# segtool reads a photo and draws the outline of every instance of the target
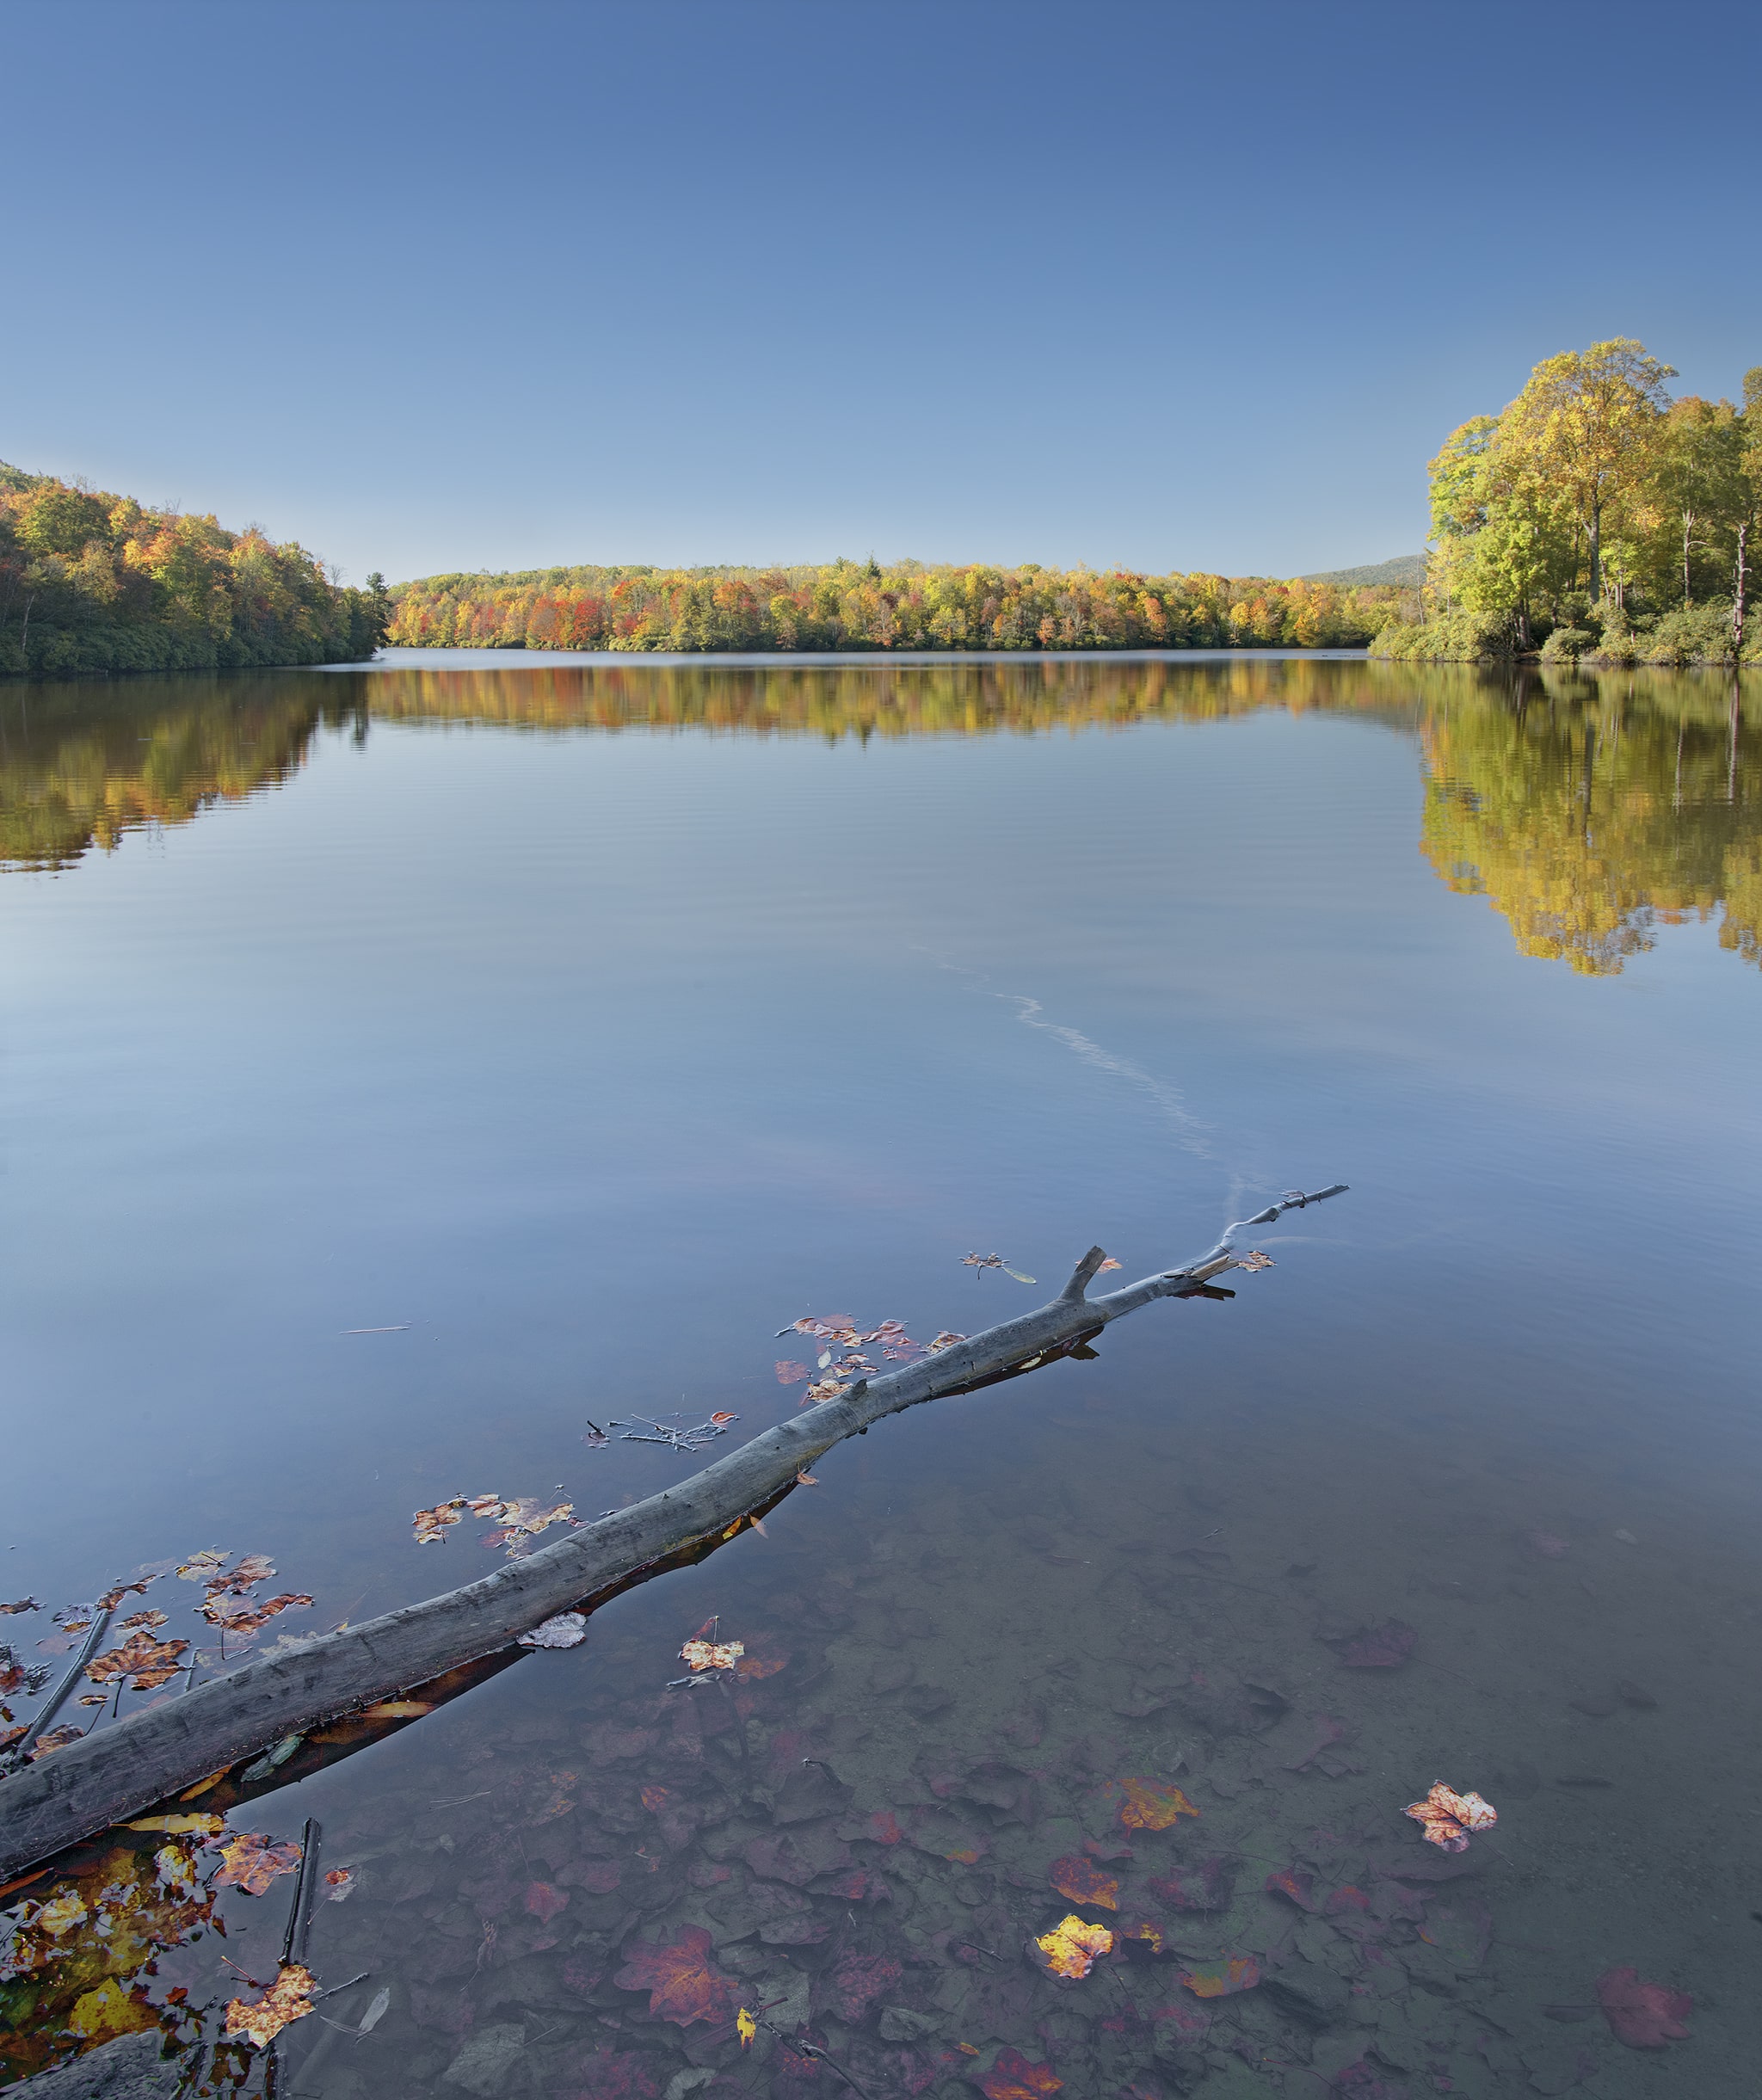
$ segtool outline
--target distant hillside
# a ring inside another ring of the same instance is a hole
[[[1426,580],[1426,557],[1421,553],[1397,557],[1383,563],[1309,575],[1298,580],[1346,589],[1383,587],[1402,588],[1419,586]]]

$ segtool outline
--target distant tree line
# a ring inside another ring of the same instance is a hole
[[[1418,608],[1416,593],[1396,587],[1343,589],[1322,582],[1048,570],[1032,563],[1007,568],[870,561],[815,566],[662,570],[643,566],[563,568],[494,576],[440,575],[397,587],[388,641],[400,646],[629,651],[1105,650],[1119,649],[1363,646],[1389,621]]]
[[[1499,415],[1476,416],[1452,433],[1430,466],[1432,551],[1420,618],[1388,625],[1372,645],[1372,654],[1399,658],[1467,659],[1540,652],[1545,659],[1673,664],[1762,662],[1762,623],[1754,615],[1762,545],[1762,366],[1746,373],[1743,404],[1668,395],[1665,383],[1676,374],[1632,339],[1616,339],[1543,360],[1519,397]]]
[[[343,588],[330,580],[318,559],[295,543],[274,544],[254,526],[235,533],[213,518],[145,508],[136,501],[0,465],[0,674],[48,677],[303,664],[366,659],[380,645],[391,610],[382,577],[371,576],[365,589]]]

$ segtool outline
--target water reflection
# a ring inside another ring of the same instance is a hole
[[[1762,962],[1762,741],[1757,724],[1758,682],[1695,673],[1493,673],[1463,668],[1260,658],[995,664],[393,669],[372,674],[176,680],[13,690],[0,737],[0,861],[16,869],[62,869],[143,825],[186,823],[215,802],[240,799],[289,779],[324,729],[367,736],[371,722],[475,725],[556,732],[682,731],[828,740],[1015,735],[1230,718],[1266,709],[1366,716],[1417,737],[1426,790],[1420,845],[1439,877],[1455,890],[1484,895],[1510,923],[1522,951],[1605,976],[1655,944],[1659,926],[1717,917],[1719,945],[1750,964]]]

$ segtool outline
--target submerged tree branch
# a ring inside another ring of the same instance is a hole
[[[1074,1349],[1104,1327],[1159,1298],[1217,1295],[1208,1280],[1231,1267],[1261,1266],[1235,1250],[1240,1232],[1345,1191],[1339,1184],[1310,1194],[1292,1193],[1229,1229],[1198,1260],[1093,1299],[1084,1294],[1106,1255],[1092,1247],[1057,1299],[893,1372],[856,1383],[837,1397],[773,1428],[688,1479],[458,1589],[254,1661],[0,1779],[0,1882],[62,1849],[282,1740],[360,1707],[406,1691],[504,1648],[521,1634],[563,1610],[586,1604],[686,1549],[730,1535],[750,1512],[786,1491],[796,1474],[837,1443],[905,1408],[989,1383]]]

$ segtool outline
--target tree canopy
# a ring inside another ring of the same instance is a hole
[[[1667,393],[1673,371],[1631,339],[1617,338],[1542,360],[1519,397],[1497,415],[1475,416],[1450,434],[1430,465],[1432,551],[1422,619],[1389,624],[1371,646],[1381,656],[1444,658],[1521,653],[1542,643],[1551,656],[1667,663],[1762,659],[1762,638],[1752,613],[1762,527],[1762,366],[1745,375],[1743,404]]]
[[[624,651],[1041,650],[1291,646],[1364,646],[1386,622],[1414,607],[1414,592],[1392,584],[1351,590],[1324,581],[1044,570],[1037,564],[933,566],[907,560],[884,566],[873,559],[817,566],[660,570],[646,567],[582,567],[493,576],[439,576],[397,586],[388,640],[395,645]]]
[[[364,659],[379,645],[391,610],[382,578],[371,576],[365,590],[338,587],[317,557],[294,542],[275,544],[254,525],[235,533],[210,515],[192,516],[0,465],[0,674],[46,676],[301,664]]]

